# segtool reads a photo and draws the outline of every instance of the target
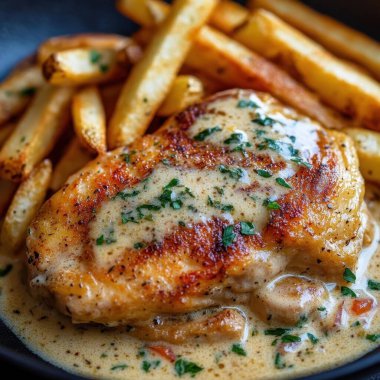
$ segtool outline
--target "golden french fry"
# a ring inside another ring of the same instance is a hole
[[[15,124],[13,123],[9,123],[1,127],[0,128],[0,147],[2,146],[10,135],[13,129],[15,129]]]
[[[62,131],[67,124],[69,117],[69,107],[73,92],[73,88],[61,87],[55,87],[45,84],[38,92],[35,98],[0,151],[0,177],[17,182],[27,177],[35,165],[45,157],[50,152]]]
[[[340,129],[346,127],[348,122],[336,112],[323,105],[316,96],[302,86],[288,74],[273,64],[232,39],[208,26],[204,26],[200,30],[188,55],[185,62],[191,68],[202,72],[226,86],[248,88],[268,92],[282,101],[297,109],[306,115],[318,121],[326,127]],[[133,17],[133,13],[129,12],[129,17],[136,21]],[[161,2],[165,7],[170,8],[168,4]]]
[[[190,105],[201,100],[204,95],[204,89],[202,81],[197,78],[197,77],[189,75],[180,75],[175,78],[169,93],[162,104],[157,112],[158,116],[169,116],[175,113],[180,111]]]
[[[91,151],[97,153],[103,153],[107,150],[106,145],[106,119],[105,112],[98,89],[94,86],[89,86],[80,90],[74,95],[72,105],[72,112],[74,125],[74,129],[80,142]]]
[[[7,212],[1,230],[1,243],[9,252],[15,252],[21,246],[25,239],[28,226],[37,213],[45,198],[50,182],[52,171],[52,166],[50,160],[43,160],[30,174],[30,175],[18,188]]]
[[[380,183],[380,133],[375,131],[370,131],[365,129],[359,128],[349,128],[344,130],[354,141],[355,146],[359,157],[360,169],[362,174],[365,179],[374,181]]]
[[[170,8],[165,4],[160,1],[156,0],[117,0],[116,7],[119,12],[133,19],[137,23],[149,27],[153,27],[162,22],[169,12]]]
[[[54,53],[44,62],[42,67],[44,76],[49,83],[56,85],[85,85],[112,81],[125,77],[128,69],[128,62],[120,62],[118,59],[118,53],[116,50],[108,49],[77,48]]]
[[[300,32],[288,25],[273,14],[264,10],[260,9],[253,12],[248,22],[235,33],[234,37],[240,42],[267,58],[275,61],[319,95],[323,101],[350,117],[354,118],[358,124],[367,128],[380,130],[380,85],[373,79],[359,72],[333,56],[322,47],[311,40]]]
[[[14,183],[6,180],[0,179],[0,195],[1,193],[0,200],[0,216],[2,215],[8,206],[16,189],[17,185]]]
[[[303,32],[336,54],[342,57],[356,62],[362,65],[372,72],[380,80],[380,44],[367,36],[331,18],[315,11],[298,1],[292,0],[251,0],[249,5],[253,8],[263,8],[268,10],[277,15],[282,19]]]
[[[154,115],[170,89],[171,85],[191,46],[192,39],[194,39],[198,30],[206,22],[217,0],[176,0],[172,10],[156,33],[148,46],[142,59],[136,64],[124,86],[117,103],[116,109],[111,121],[109,131],[109,143],[111,148],[125,145],[131,142],[137,137],[143,135]]]
[[[214,26],[218,29],[228,34],[232,32],[241,25],[248,19],[249,15],[249,10],[237,3],[233,1],[227,0],[221,0],[215,8],[210,18],[210,25]]]
[[[73,138],[67,147],[65,151],[55,167],[54,168],[53,174],[50,187],[53,191],[56,191],[62,187],[69,177],[80,169],[92,159],[92,155],[90,154],[88,150],[83,147],[77,138]]]
[[[41,65],[54,53],[80,48],[99,49],[121,50],[131,46],[135,45],[134,41],[128,37],[114,34],[105,34],[96,33],[92,34],[80,34],[54,37],[47,40],[38,47],[38,61]]]
[[[35,66],[28,66],[13,73],[2,83],[0,85],[0,125],[19,113],[27,106],[37,89],[41,87],[44,81],[39,67]]]

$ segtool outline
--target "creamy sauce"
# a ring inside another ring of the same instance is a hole
[[[0,269],[12,265],[10,272],[0,278],[0,314],[7,326],[34,352],[50,362],[70,372],[90,377],[113,379],[177,378],[181,375],[188,377],[193,374],[199,379],[232,378],[251,379],[254,372],[256,379],[288,378],[320,371],[337,366],[359,357],[377,346],[376,334],[380,334],[380,316],[377,312],[380,298],[380,290],[367,290],[368,279],[380,281],[380,252],[378,248],[379,232],[377,227],[373,243],[362,251],[359,261],[356,282],[350,287],[358,297],[367,299],[375,307],[357,317],[352,312],[355,298],[342,297],[340,288],[335,284],[322,284],[327,296],[325,306],[305,320],[301,318],[297,324],[290,326],[263,322],[247,307],[235,306],[246,318],[246,325],[241,341],[209,343],[192,341],[182,345],[159,344],[170,348],[175,356],[175,361],[167,360],[148,347],[159,345],[155,343],[148,344],[129,336],[127,327],[109,328],[85,325],[75,325],[66,317],[29,295],[22,255],[15,261],[0,255]],[[222,110],[224,106],[235,111],[227,113],[219,112],[213,115],[213,127],[207,117],[199,117],[188,133],[194,139],[226,147],[243,162],[246,151],[261,150],[270,155],[273,163],[286,162],[267,176],[259,167],[239,167],[238,175],[231,175],[231,168],[218,168],[211,170],[182,169],[159,164],[146,180],[133,187],[125,189],[114,198],[102,203],[90,228],[98,265],[110,265],[117,260],[125,248],[137,248],[161,240],[179,224],[189,225],[218,216],[232,222],[252,222],[258,232],[267,224],[269,213],[265,199],[274,202],[288,191],[289,187],[283,185],[296,173],[300,165],[308,166],[308,159],[318,150],[314,125],[307,119],[294,121],[294,114],[281,108],[281,112],[262,103],[258,97],[242,100],[220,99]],[[380,223],[380,197],[369,194],[369,208]],[[284,273],[266,286],[271,288],[293,273]],[[329,325],[330,318],[337,320],[336,305],[341,305],[338,326]],[[269,330],[275,328],[288,328],[286,335]],[[306,305],[310,300],[307,293],[301,303]],[[251,193],[248,186],[254,182],[256,187]],[[293,136],[297,127],[297,139]]]

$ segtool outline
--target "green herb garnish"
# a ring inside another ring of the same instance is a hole
[[[367,285],[370,290],[373,290],[380,291],[380,282],[373,280],[369,279]]]
[[[240,356],[247,356],[247,354],[245,350],[240,343],[236,343],[232,345],[231,350],[231,351]]]
[[[286,181],[282,178],[276,178],[276,182],[281,186],[285,187],[286,188],[292,189],[292,186]]]
[[[225,144],[236,144],[241,143],[244,137],[242,133],[232,133],[229,138],[225,140],[224,141]]]
[[[190,374],[191,377],[193,377],[199,372],[203,370],[203,368],[194,363],[181,358],[175,361],[174,367],[176,374],[180,377],[186,374]]]
[[[275,356],[275,358],[274,362],[275,368],[280,369],[286,368],[285,367],[285,363],[283,362],[281,354],[277,352]]]
[[[134,248],[137,249],[141,249],[145,247],[146,245],[146,244],[142,242],[138,242],[134,244]]]
[[[277,121],[269,117],[265,116],[256,115],[256,118],[251,121],[262,126],[273,126],[273,124]]]
[[[319,339],[312,334],[311,333],[307,333],[307,335],[311,343],[314,345],[318,343]]]
[[[344,296],[348,296],[354,298],[358,297],[357,296],[355,292],[351,289],[345,286],[342,286],[341,289],[341,294]]]
[[[258,105],[254,102],[252,100],[248,100],[242,99],[240,100],[239,100],[237,104],[237,108],[258,108]]]
[[[215,132],[219,132],[223,130],[218,126],[216,126],[212,128],[208,128],[200,132],[196,135],[194,136],[194,140],[199,141],[203,141],[208,137],[215,133]]]
[[[306,315],[301,315],[300,319],[299,320],[296,325],[297,328],[302,328],[306,323],[308,319],[307,319]]]
[[[113,371],[118,370],[123,370],[127,368],[129,366],[126,364],[122,364],[118,365],[115,365],[111,367],[112,372]]]
[[[236,234],[234,232],[234,227],[235,226],[232,225],[228,226],[223,229],[222,240],[222,244],[226,247],[232,245],[236,238]]]
[[[281,336],[285,334],[291,330],[290,328],[277,328],[273,329],[268,329],[264,331],[265,336],[266,335],[277,336]]]
[[[238,180],[242,178],[244,175],[244,170],[240,168],[234,168],[228,167],[224,165],[220,165],[219,167],[219,171],[224,174],[228,174],[230,177],[231,178]]]
[[[351,283],[355,283],[356,279],[356,275],[348,268],[345,268],[343,275],[343,277],[346,281]]]
[[[302,160],[302,158],[298,157],[294,157],[290,159],[292,160],[290,161],[292,161],[301,166],[303,166],[309,169],[313,166],[312,165],[306,161]]]
[[[232,211],[234,210],[234,206],[230,204],[223,204],[219,201],[215,201],[209,196],[208,195],[207,205],[213,207],[222,211],[228,211],[226,212]]]
[[[263,201],[263,206],[270,210],[276,210],[281,209],[281,206],[275,201],[273,201],[268,198]]]
[[[269,178],[273,175],[268,171],[263,169],[259,169],[255,171],[257,172],[256,173],[260,176],[265,178]]]
[[[242,235],[254,235],[255,233],[255,226],[253,223],[249,222],[243,222],[245,221],[241,222],[240,223],[240,227],[241,227],[240,231]]]
[[[95,64],[99,62],[101,58],[101,54],[97,51],[95,50],[91,50],[89,53],[89,58],[91,63]]]
[[[299,342],[301,341],[301,338],[299,336],[286,334],[281,337],[281,341],[284,343],[288,343]]]
[[[378,342],[376,341],[380,340],[380,334],[368,334],[367,336],[366,334],[366,339],[371,341],[372,342]]]

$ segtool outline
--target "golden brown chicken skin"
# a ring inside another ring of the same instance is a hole
[[[363,181],[358,170],[357,158],[351,140],[341,133],[325,130],[316,123],[279,103],[267,94],[244,90],[230,90],[215,95],[169,119],[156,133],[143,137],[128,147],[116,150],[99,157],[69,179],[68,183],[47,201],[32,224],[27,241],[27,251],[30,286],[34,293],[47,299],[75,322],[94,322],[110,325],[135,324],[150,320],[157,315],[180,314],[221,305],[249,304],[250,296],[278,274],[288,271],[340,283],[344,268],[355,269],[366,225],[363,198]]]

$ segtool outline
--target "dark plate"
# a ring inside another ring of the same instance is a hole
[[[11,67],[21,59],[33,52],[39,43],[51,36],[81,32],[107,32],[129,34],[136,29],[136,25],[117,13],[112,0],[66,0],[62,1],[40,0],[0,0],[0,78],[7,74]],[[12,369],[14,377],[20,374],[31,373],[35,376],[58,379],[80,379],[47,363],[27,350],[21,342],[0,322],[0,362],[3,374],[6,369]],[[308,0],[306,2],[327,13],[380,40],[380,11],[379,0]],[[379,349],[354,362],[339,368],[313,376],[307,377],[307,380],[322,380],[354,377],[358,379],[363,379],[380,372],[380,349]]]

